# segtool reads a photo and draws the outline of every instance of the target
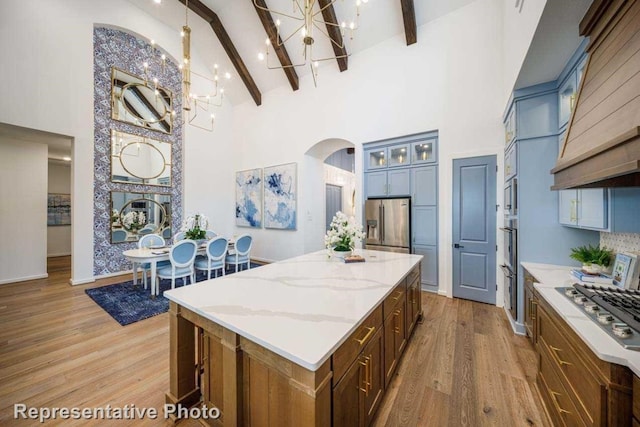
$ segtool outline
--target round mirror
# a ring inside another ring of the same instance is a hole
[[[165,94],[159,89],[155,89],[143,83],[128,83],[122,87],[121,99],[123,106],[129,114],[141,121],[147,123],[158,123],[164,120],[168,112],[167,105],[164,98]]]
[[[135,141],[128,144],[124,145],[120,151],[119,158],[122,166],[126,172],[135,177],[145,180],[150,180],[161,176],[165,170],[167,161],[161,151],[153,145],[143,141]]]

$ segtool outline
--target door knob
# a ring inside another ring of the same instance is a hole
[[[457,243],[453,245],[455,249],[456,248],[463,248],[465,247],[461,245]]]

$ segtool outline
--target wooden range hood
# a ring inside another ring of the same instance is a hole
[[[567,135],[555,168],[551,171],[554,175],[553,189],[619,187],[640,186],[640,0],[595,0],[580,23],[580,35],[591,37],[587,49],[589,59],[569,124]]]

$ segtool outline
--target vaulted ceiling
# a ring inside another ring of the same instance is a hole
[[[192,29],[192,48],[204,61],[207,68],[212,72],[214,63],[223,71],[229,71],[233,78],[225,83],[225,95],[235,105],[251,100],[260,105],[263,94],[285,84],[293,90],[322,90],[322,74],[348,72],[349,65],[358,59],[356,54],[387,39],[402,34],[407,38],[401,49],[420,41],[417,37],[417,27],[475,1],[474,0],[370,0],[360,7],[359,27],[352,41],[347,34],[346,50],[350,57],[344,59],[322,62],[319,69],[318,88],[314,88],[313,79],[303,78],[311,72],[309,67],[298,67],[274,70],[267,69],[265,62],[258,59],[258,54],[265,50],[265,39],[270,35],[274,40],[273,23],[278,17],[255,8],[253,0],[189,0],[189,25]],[[138,7],[176,31],[176,38],[185,20],[185,0],[163,0],[159,5],[152,0],[128,0]],[[295,36],[284,43],[284,49],[269,56],[269,64],[277,67],[288,58],[294,64],[302,62],[303,46],[300,37]],[[355,0],[339,0],[333,4],[333,15],[329,9],[325,10],[324,20],[332,20],[334,15],[337,22],[349,22],[355,18]],[[314,57],[332,57],[342,53],[325,37],[319,36],[314,44]],[[274,10],[291,12],[293,7],[292,0],[256,0],[258,5],[263,4]],[[288,35],[296,28],[290,20],[283,18],[281,22],[281,35]],[[329,4],[331,0],[317,0],[319,4]],[[144,34],[150,38],[155,38],[154,34]]]

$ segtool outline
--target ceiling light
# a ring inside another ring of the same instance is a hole
[[[323,11],[332,6],[338,0],[328,0],[326,5],[321,5],[319,0],[293,0],[293,12],[286,12],[278,11],[262,6],[253,0],[254,8],[279,16],[275,21],[276,33],[274,40],[267,39],[265,43],[265,53],[257,55],[260,60],[266,59],[266,64],[269,69],[279,69],[293,67],[310,66],[315,86],[320,62],[345,58],[350,55],[346,52],[344,39],[347,33],[351,41],[357,29],[361,3],[367,3],[369,0],[355,0],[355,18],[348,24],[344,21],[340,24],[325,21],[323,17]],[[269,46],[274,43],[278,48],[290,40],[298,33],[302,42],[302,59],[300,63],[282,66],[269,65]],[[314,55],[313,48],[317,34],[328,38],[330,44],[334,45],[341,49],[345,49],[345,54],[319,58]],[[292,27],[296,28],[289,34],[280,34],[281,24],[280,18],[286,18],[293,22]],[[336,41],[328,33],[327,28],[337,28],[341,31],[342,40]]]
[[[155,2],[153,3],[160,4],[161,4],[161,1],[163,0],[152,0]]]

